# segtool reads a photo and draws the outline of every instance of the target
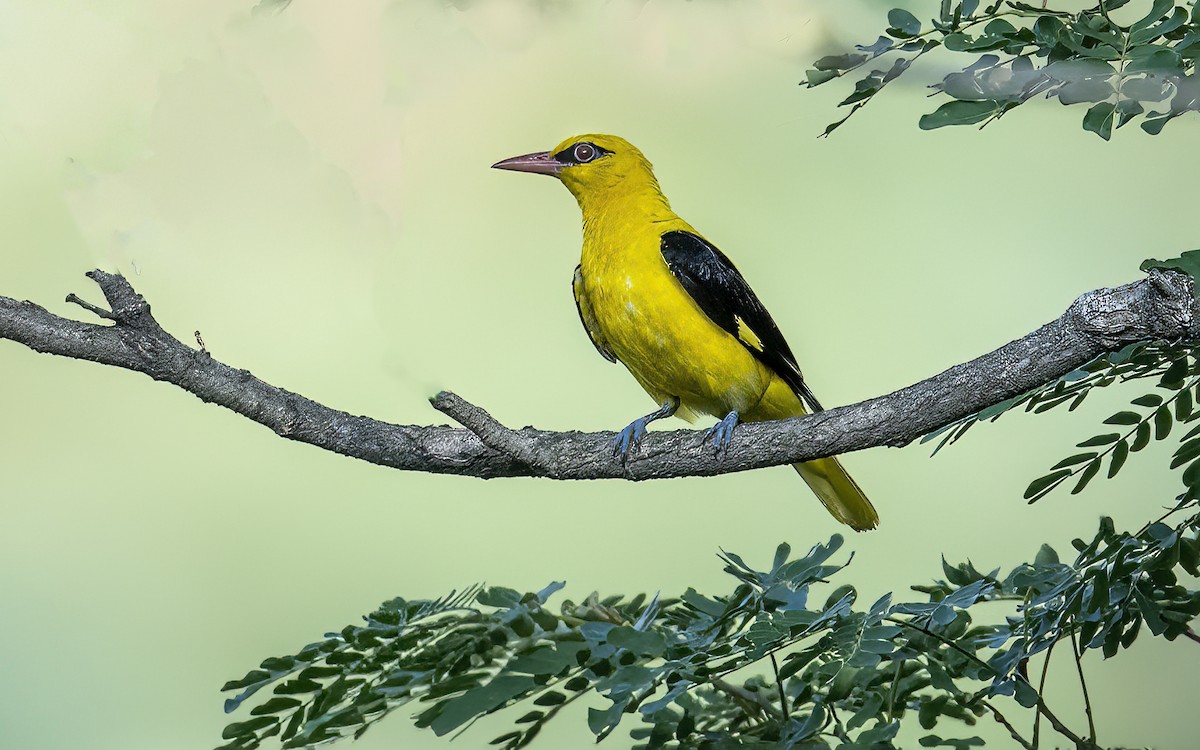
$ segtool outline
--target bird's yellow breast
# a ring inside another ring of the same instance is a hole
[[[583,250],[581,259],[582,291],[591,307],[600,338],[653,398],[660,402],[676,396],[690,411],[722,416],[734,409],[745,414],[754,410],[773,381],[772,372],[758,361],[740,342],[710,320],[671,273],[661,253],[661,234],[674,230],[695,232],[687,223],[667,211],[655,211],[653,206],[613,206],[585,217]]]

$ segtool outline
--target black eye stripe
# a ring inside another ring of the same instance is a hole
[[[555,154],[554,159],[562,164],[574,165],[586,163],[597,160],[603,156],[611,154],[612,152],[589,142],[584,141],[572,145]]]

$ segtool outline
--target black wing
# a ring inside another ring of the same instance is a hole
[[[671,272],[701,309],[713,322],[740,341],[751,353],[779,376],[815,411],[823,410],[805,383],[792,351],[770,315],[731,261],[715,247],[697,235],[683,231],[670,231],[661,236],[661,252]]]

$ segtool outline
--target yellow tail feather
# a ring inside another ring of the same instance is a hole
[[[818,497],[830,513],[839,521],[860,532],[878,527],[879,518],[875,509],[862,491],[835,458],[824,458],[807,462],[794,464],[793,467]]]

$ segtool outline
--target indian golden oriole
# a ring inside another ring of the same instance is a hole
[[[719,454],[726,449],[739,420],[760,421],[799,416],[822,408],[805,383],[794,356],[772,318],[730,260],[671,210],[645,156],[623,138],[592,133],[567,139],[551,151],[534,153],[499,161],[494,168],[556,176],[577,199],[583,218],[583,251],[574,275],[573,290],[579,316],[595,348],[606,360],[622,363],[661,407],[636,420],[619,433],[613,452],[624,460],[637,448],[650,422],[677,414],[690,421],[697,412],[712,415],[721,420],[708,433]],[[793,464],[796,470],[835,518],[859,531],[877,527],[878,515],[866,496],[834,457]]]

